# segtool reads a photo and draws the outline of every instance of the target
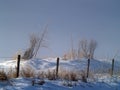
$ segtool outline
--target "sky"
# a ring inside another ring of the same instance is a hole
[[[119,53],[120,48],[120,39],[119,41],[120,35],[120,0],[0,0],[0,57],[10,57],[14,56],[16,52],[20,51],[24,51],[29,45],[29,38],[30,34],[34,33],[38,34],[43,31],[46,25],[48,25],[47,37],[46,38],[47,42],[46,43],[48,47],[49,48],[42,48],[39,50],[38,57],[57,56],[61,56],[65,53],[69,51],[71,47],[71,36],[72,36],[74,44],[74,48],[77,48],[78,41],[84,39],[88,39],[88,40],[92,39],[96,40],[98,44],[97,48],[95,52],[95,57],[101,58],[108,57],[112,58],[116,53],[118,50]],[[120,52],[118,55],[119,56]]]

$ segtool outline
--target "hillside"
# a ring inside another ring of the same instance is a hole
[[[65,79],[50,80],[46,78],[42,78],[38,79],[37,76],[35,77],[29,78],[21,77],[12,79],[8,81],[2,82],[0,82],[0,85],[1,89],[10,90],[46,90],[97,90],[119,90],[120,88],[120,78],[118,74],[113,76],[112,78],[109,73],[110,72],[103,72],[108,70],[111,68],[111,64],[107,62],[98,60],[91,60],[90,65],[90,75],[88,79],[87,78],[88,82],[87,83],[80,81],[82,80],[75,81],[63,80]],[[21,61],[21,69],[24,68],[30,67],[31,69],[35,71],[36,75],[38,74],[38,72],[48,72],[48,70],[52,70],[51,71],[56,69],[56,58],[50,58],[46,59],[32,59],[28,61]],[[87,59],[82,59],[80,60],[70,60],[64,61],[66,60],[60,60],[59,71],[59,72],[63,73],[67,72],[71,72],[78,73],[82,71],[86,72],[87,64]],[[6,72],[8,68],[13,67],[13,69],[16,65],[16,60],[7,60],[9,61],[1,62],[0,65],[2,68],[6,68]],[[42,80],[44,80],[45,83],[42,85],[36,84],[33,86],[32,87],[32,82],[33,80],[37,83]],[[115,66],[115,70],[119,68],[120,68],[116,63]]]

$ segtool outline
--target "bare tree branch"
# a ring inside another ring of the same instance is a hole
[[[25,59],[30,59],[34,57],[36,57],[36,56],[38,52],[41,47],[47,47],[47,45],[45,43],[46,39],[45,41],[45,37],[47,32],[47,26],[46,26],[44,31],[43,32],[40,36],[33,34],[30,36],[30,46],[24,53],[22,58]]]

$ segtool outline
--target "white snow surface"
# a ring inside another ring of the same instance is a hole
[[[113,77],[107,76],[109,75],[104,75],[101,77],[100,78],[98,74],[97,80],[93,81],[93,80],[88,79],[88,83],[81,82],[80,80],[75,82],[71,81],[70,83],[73,85],[71,87],[67,86],[65,86],[65,82],[66,83],[70,81],[60,80],[50,80],[44,79],[45,83],[45,84],[42,85],[36,84],[33,86],[32,85],[32,80],[34,79],[36,83],[37,82],[40,81],[40,80],[36,78],[25,78],[21,77],[12,79],[8,81],[0,81],[0,90],[120,90],[120,76],[118,75],[114,75]],[[56,58],[48,58],[46,59],[33,59],[26,61],[21,61],[21,67],[27,67],[28,65],[32,67],[36,72],[39,71],[45,71],[53,69],[57,68],[56,67]],[[66,60],[68,61],[62,60],[60,58],[60,63],[59,68],[62,69],[70,71],[77,71],[86,70],[87,66],[87,59],[75,60]],[[111,68],[111,64],[103,61],[97,60],[91,60],[90,66],[90,70],[94,71],[98,71],[100,69],[105,69],[105,68],[109,69]],[[2,62],[0,63],[0,67],[2,68],[6,68],[7,71],[7,68],[15,68],[17,63],[16,60],[7,60],[9,61]],[[117,63],[115,66],[115,69],[120,68],[120,67]]]

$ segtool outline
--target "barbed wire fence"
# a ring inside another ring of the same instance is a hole
[[[85,67],[87,68],[86,71],[86,76],[88,79],[91,72],[94,74],[101,74],[101,75],[106,73],[110,75],[111,76],[116,75],[120,75],[120,68],[116,68],[117,64],[115,63],[119,63],[114,59],[112,59],[109,64],[109,65],[104,64],[104,61],[103,63],[99,63],[97,64],[101,66],[101,67],[97,69],[98,70],[92,68],[91,70],[91,65],[93,65],[98,66],[94,64],[96,64],[96,63],[90,59],[88,59],[87,64]],[[21,55],[18,55],[18,57],[16,59],[12,57],[0,57],[1,61],[0,62],[4,62],[2,63],[0,63],[0,69],[2,72],[2,70],[6,71],[12,69],[12,70],[16,70],[16,77],[19,77],[20,67],[20,65]],[[58,77],[60,61],[58,57],[57,59],[56,66],[56,77]],[[11,63],[15,62],[14,63],[14,64],[11,68],[8,64],[8,67],[7,64],[10,63],[9,60],[10,61],[13,60]],[[5,62],[3,61],[8,61],[8,62],[9,63],[4,63]],[[5,64],[7,67],[4,67]],[[98,67],[93,67],[96,68]]]

